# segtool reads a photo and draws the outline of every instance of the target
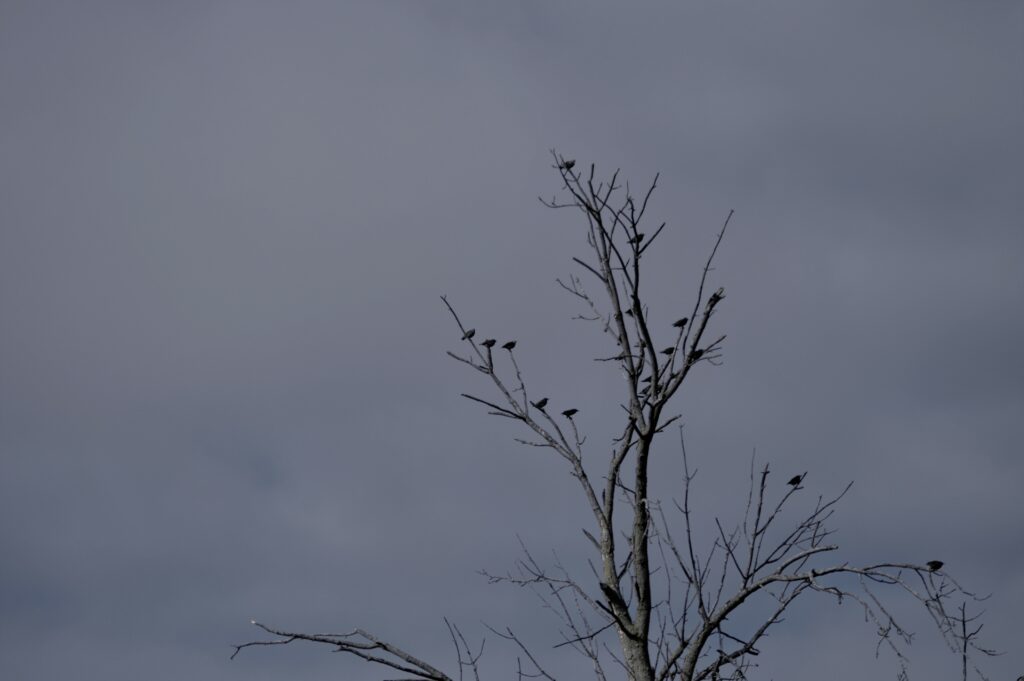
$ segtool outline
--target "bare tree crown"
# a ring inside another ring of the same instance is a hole
[[[962,657],[962,675],[980,674],[970,654],[995,654],[980,645],[965,603],[976,598],[944,571],[944,562],[855,564],[828,562],[838,549],[829,521],[850,486],[831,497],[806,500],[805,472],[792,477],[781,492],[770,484],[770,467],[751,462],[743,520],[729,528],[717,519],[698,519],[690,507],[690,492],[694,476],[671,403],[694,369],[719,364],[725,336],[711,332],[713,318],[727,296],[722,286],[711,290],[709,274],[733,214],[727,214],[705,262],[687,314],[671,323],[673,337],[657,342],[643,294],[644,259],[667,225],[644,228],[658,176],[639,195],[620,183],[618,170],[602,182],[593,164],[585,167],[552,151],[563,194],[541,202],[550,208],[577,210],[586,225],[587,256],[572,258],[581,272],[557,283],[575,298],[612,341],[611,350],[596,360],[618,364],[626,380],[620,403],[623,419],[597,479],[584,465],[585,438],[576,424],[577,408],[555,409],[548,397],[532,395],[516,354],[517,341],[483,337],[465,323],[447,298],[442,298],[459,330],[463,350],[447,354],[489,379],[493,396],[463,394],[493,415],[519,422],[525,433],[519,443],[550,450],[567,465],[592,516],[593,526],[583,532],[593,554],[593,574],[586,581],[558,564],[545,567],[523,546],[524,557],[512,573],[487,576],[493,581],[531,587],[562,618],[564,637],[555,647],[570,647],[588,659],[599,681],[623,674],[632,681],[745,679],[755,665],[764,637],[797,598],[814,593],[857,605],[878,631],[878,646],[892,651],[905,678],[912,633],[899,623],[884,599],[894,590],[920,602],[950,648]],[[449,681],[453,678],[425,661],[360,629],[338,634],[299,634],[252,622],[276,639],[245,642],[234,649],[309,641],[327,645],[418,679]],[[676,433],[684,473],[681,499],[663,500],[650,495],[651,457],[655,441]],[[455,653],[456,679],[468,672],[479,680],[482,649],[472,647],[457,626],[445,620]],[[554,679],[524,641],[510,629],[491,631],[521,651],[517,676]],[[702,551],[695,540],[698,529],[710,529],[716,539]],[[806,510],[792,523],[782,510],[802,504]],[[601,295],[592,295],[583,281],[590,277]],[[597,455],[590,446],[588,465]],[[755,617],[737,616],[748,609]]]

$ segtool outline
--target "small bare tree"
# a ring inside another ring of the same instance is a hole
[[[965,679],[970,653],[995,654],[977,645],[965,609],[951,609],[952,598],[976,598],[943,570],[943,562],[854,564],[827,560],[838,549],[829,520],[850,486],[829,498],[819,496],[791,523],[783,512],[800,503],[806,473],[793,476],[779,493],[769,484],[770,469],[752,459],[743,518],[735,526],[694,518],[689,497],[694,478],[680,427],[668,407],[693,370],[718,363],[725,336],[709,333],[713,318],[726,296],[723,287],[710,291],[709,275],[732,214],[725,219],[703,268],[689,315],[674,322],[671,339],[656,341],[642,292],[645,257],[666,225],[662,223],[648,233],[642,227],[658,177],[638,196],[619,184],[618,170],[606,181],[598,181],[594,165],[581,171],[575,162],[552,152],[564,195],[542,202],[550,208],[578,210],[585,220],[588,258],[572,258],[583,272],[558,283],[585,306],[584,318],[597,322],[613,342],[613,350],[597,360],[616,364],[624,374],[623,421],[596,481],[584,463],[584,441],[571,408],[559,412],[544,398],[532,398],[515,352],[516,342],[486,338],[464,322],[446,298],[442,298],[460,331],[466,350],[447,354],[490,379],[495,397],[465,396],[495,415],[520,423],[528,435],[518,442],[550,450],[567,464],[592,515],[593,529],[583,531],[593,553],[592,578],[582,580],[559,564],[544,566],[523,546],[524,557],[510,574],[486,576],[492,581],[532,587],[563,621],[563,639],[555,647],[570,646],[590,660],[597,680],[605,681],[617,666],[632,681],[747,679],[764,637],[797,598],[814,593],[856,604],[878,632],[878,646],[894,653],[901,678],[907,678],[906,652],[912,637],[883,599],[883,592],[898,591],[921,604],[950,648],[960,656]],[[312,634],[287,631],[253,621],[254,625],[277,638],[240,643],[232,657],[247,647],[285,645],[299,640],[320,643],[418,679],[452,681],[448,673],[361,628],[338,634]],[[664,501],[650,495],[651,457],[656,441],[678,429],[683,474],[681,499]],[[468,671],[479,680],[481,649],[472,648],[459,628],[445,619],[455,654],[456,678]],[[521,651],[517,677],[553,679],[536,656],[512,630],[491,630]],[[697,547],[699,530],[710,530],[715,538],[706,551]],[[593,276],[603,294],[592,297],[582,281]]]

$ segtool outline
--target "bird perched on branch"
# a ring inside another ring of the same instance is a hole
[[[474,328],[470,328],[465,331],[462,337],[462,340],[467,340],[472,339],[476,332]]]
[[[669,347],[662,350],[662,354],[664,354],[670,356],[674,354],[675,352],[675,347]]]
[[[516,346],[516,340],[512,340],[507,342],[502,345],[502,348],[507,350],[510,351]]]
[[[644,237],[644,233],[638,233],[629,239],[628,238],[628,243],[633,244],[638,244],[642,241]]]
[[[482,341],[481,345],[487,348],[491,348],[496,344],[496,340],[494,339],[487,339],[483,341]]]
[[[689,318],[685,317],[681,319],[680,319],[673,323],[673,327],[678,328],[683,328],[687,323]]]
[[[943,561],[933,560],[927,562],[926,565],[931,572],[935,572],[943,567],[944,563]]]
[[[545,407],[548,402],[548,398],[545,397],[535,402],[530,403],[536,408],[543,411]]]
[[[570,408],[562,412],[562,415],[566,417],[571,419],[577,412],[578,414],[578,409]]]
[[[690,357],[690,362],[694,362],[700,359],[703,355],[705,351],[699,348],[691,352]]]
[[[567,170],[571,170],[576,164],[575,159],[571,159],[563,162],[561,167]]]
[[[800,485],[805,475],[806,474],[801,474],[793,477],[789,480],[787,484],[791,486],[796,487]]]

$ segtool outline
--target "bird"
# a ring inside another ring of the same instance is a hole
[[[688,317],[685,317],[680,319],[673,323],[673,327],[678,328],[682,328],[686,325],[688,321]]]
[[[561,413],[566,417],[571,419],[577,412],[578,414],[578,409],[573,408],[569,408]]]
[[[563,162],[562,167],[566,170],[570,170],[574,167],[576,163],[575,159],[571,159]]]
[[[487,348],[491,348],[496,344],[496,340],[494,339],[487,339],[483,341],[482,341],[481,345]]]
[[[926,563],[927,567],[928,567],[929,571],[934,572],[942,568],[945,562],[936,560],[931,560]]]
[[[507,350],[510,351],[516,346],[516,340],[512,340],[507,342],[502,345],[502,348]]]
[[[470,328],[465,331],[462,337],[462,340],[467,340],[472,339],[476,332],[474,328]]]
[[[644,233],[638,233],[629,239],[628,238],[628,243],[633,244],[638,244],[642,241],[644,237]]]
[[[700,359],[703,355],[705,351],[702,349],[697,349],[690,353],[690,359],[692,363]]]
[[[673,355],[675,351],[675,347],[669,347],[662,350],[662,353],[669,356]]]
[[[796,487],[800,485],[803,479],[805,474],[800,474],[794,476],[789,480],[787,484],[791,486]]]
[[[545,397],[535,402],[530,402],[534,407],[540,410],[544,410],[545,407],[548,402],[548,398]]]

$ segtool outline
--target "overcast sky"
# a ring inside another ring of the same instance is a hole
[[[454,672],[443,615],[476,640],[487,624],[513,626],[565,680],[589,678],[584,666],[557,643],[554,620],[529,593],[486,583],[477,570],[507,570],[519,554],[517,532],[539,556],[585,557],[585,507],[565,469],[547,452],[515,446],[517,430],[458,397],[461,391],[490,395],[480,376],[444,356],[460,344],[441,294],[483,335],[518,339],[526,378],[558,406],[576,406],[598,457],[622,399],[619,374],[590,360],[608,345],[555,283],[585,246],[578,215],[545,210],[535,198],[558,190],[549,148],[644,184],[662,172],[651,215],[669,224],[650,260],[652,317],[661,333],[692,300],[698,264],[730,208],[736,212],[711,281],[728,289],[715,329],[727,335],[723,367],[702,366],[678,402],[701,478],[697,497],[708,523],[741,504],[751,452],[772,464],[776,485],[807,469],[807,501],[856,481],[836,519],[845,560],[941,560],[965,587],[988,593],[985,642],[1008,653],[984,666],[995,680],[1023,675],[1024,437],[1024,6],[1019,3],[728,3],[634,9],[546,3],[3,2],[0,7],[0,674],[4,679],[380,679],[388,674],[313,646],[251,650],[230,662],[231,645],[255,636],[249,618],[309,632],[365,627]],[[894,678],[892,656],[874,659],[873,630],[854,609],[811,597],[763,645],[758,679]],[[957,679],[959,669],[921,612],[907,608],[917,632],[912,669],[918,678]],[[485,658],[487,678],[510,678],[512,652],[492,639]]]

